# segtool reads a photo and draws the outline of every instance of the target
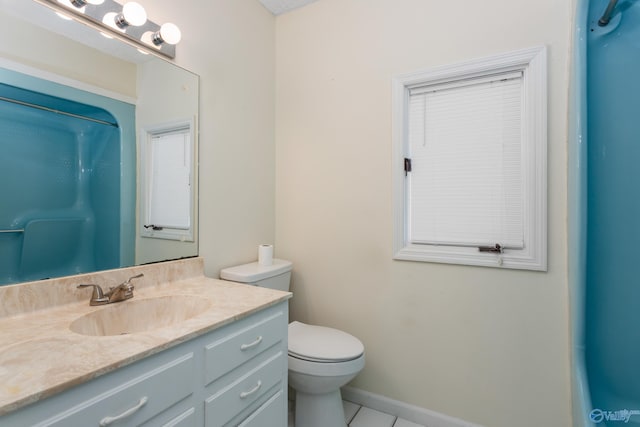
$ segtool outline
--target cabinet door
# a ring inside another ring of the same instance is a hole
[[[237,427],[281,427],[287,425],[287,417],[285,393],[281,389],[241,423]]]

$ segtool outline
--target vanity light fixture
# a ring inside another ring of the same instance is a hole
[[[76,7],[79,8],[84,7],[87,3],[95,5],[99,5],[103,3],[105,1],[103,0],[70,0],[71,4]]]
[[[166,23],[161,26],[147,19],[147,14],[143,7],[137,2],[128,2],[123,5],[114,0],[34,0],[64,14],[71,15],[76,19],[95,28],[106,36],[118,38],[147,53],[155,53],[170,58],[175,58],[175,46],[181,39],[181,31],[174,23]]]
[[[130,25],[135,26],[141,26],[145,24],[147,20],[147,16],[146,12],[142,6],[138,3],[134,2],[128,2],[122,7],[122,12],[116,15],[114,19],[116,24],[119,28],[123,29]]]
[[[83,8],[86,3],[80,4],[81,3],[76,3],[76,0],[57,0],[57,2],[63,5],[68,8],[70,8],[74,6],[79,9],[83,13],[84,13],[84,9]],[[65,19],[73,19],[69,17],[70,18],[62,18]],[[59,16],[61,15],[60,13]]]
[[[162,45],[163,43],[167,43],[171,45],[176,45],[181,39],[181,31],[175,24],[171,23],[166,23],[161,26],[160,30],[154,33],[152,37],[152,40],[155,45],[158,46]]]

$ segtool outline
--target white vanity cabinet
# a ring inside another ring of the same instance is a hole
[[[287,340],[288,306],[285,301],[128,365],[121,368],[0,417],[0,427],[42,426],[72,427],[111,426],[117,427],[132,426],[213,427],[240,426],[283,427],[287,425]],[[113,339],[108,337],[87,339]],[[89,353],[86,362],[91,363]]]

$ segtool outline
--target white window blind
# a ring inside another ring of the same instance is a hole
[[[150,158],[148,196],[148,223],[158,227],[180,229],[186,229],[190,227],[191,211],[191,138],[189,128],[175,132],[153,135],[149,140],[149,150]]]
[[[497,243],[506,248],[524,248],[523,190],[522,175],[522,115],[523,81],[521,72],[508,72],[491,76],[409,88],[407,157],[411,159],[412,169],[407,178],[407,238],[413,244],[472,246],[492,246]]]

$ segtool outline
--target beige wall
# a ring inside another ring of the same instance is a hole
[[[183,39],[177,47],[176,63],[200,75],[199,158],[199,253],[204,257],[206,274],[217,278],[220,268],[257,259],[257,245],[274,242],[275,171],[274,123],[275,87],[275,18],[255,0],[197,0],[187,4],[170,0],[139,0],[154,22],[172,21],[182,29]]]
[[[566,426],[570,424],[568,295],[566,256],[566,134],[568,53],[571,17],[569,0],[512,1],[508,0],[467,1],[381,0],[323,0],[277,18],[276,29],[276,253],[294,262],[292,318],[340,328],[360,337],[367,351],[367,365],[353,386],[490,427]],[[549,123],[548,170],[549,270],[545,273],[398,261],[392,261],[391,126],[391,79],[393,75],[538,45],[549,47]]]

